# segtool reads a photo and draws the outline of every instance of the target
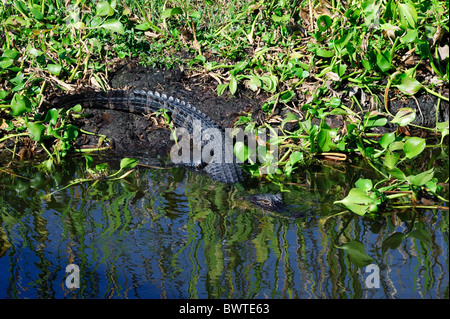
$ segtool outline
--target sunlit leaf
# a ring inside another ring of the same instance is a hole
[[[137,164],[138,160],[136,159],[127,158],[123,158],[121,161],[120,166],[121,169],[129,169],[134,168]]]
[[[408,3],[404,3],[406,4],[398,4],[398,8],[400,21],[401,26],[405,29],[415,29],[416,27],[418,17],[417,12],[415,8],[412,4]]]
[[[425,148],[426,147],[426,143],[425,139],[417,137],[411,137],[406,140],[406,141],[404,145],[404,149],[406,157],[411,159],[415,157],[421,153]]]
[[[434,175],[434,168],[431,169],[416,175],[412,176],[408,176],[408,179],[411,184],[416,186],[420,186],[425,184],[432,180]]]
[[[414,110],[410,108],[406,108],[403,108],[399,109],[394,117],[395,118],[391,120],[392,123],[396,123],[400,126],[405,126],[414,121],[416,114]]]
[[[40,142],[43,136],[43,134],[46,128],[45,126],[39,123],[28,123],[27,127],[29,132],[30,132],[30,137],[34,140]]]
[[[105,22],[101,25],[101,27],[118,33],[120,34],[124,34],[125,32],[124,28],[121,22],[115,19],[112,19]]]
[[[360,178],[355,184],[355,185],[357,188],[362,190],[366,192],[371,190],[373,186],[372,181],[369,179],[364,179]]]
[[[422,85],[415,79],[405,74],[404,73],[401,77],[400,84],[396,85],[395,86],[403,93],[409,95],[413,95],[419,91],[422,87]]]
[[[31,111],[31,103],[27,97],[25,96],[20,95],[17,93],[15,93],[12,99],[11,104],[11,114],[14,116],[18,116],[30,111]]]

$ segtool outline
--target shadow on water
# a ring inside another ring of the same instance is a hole
[[[369,169],[347,166],[323,166],[299,173],[297,179],[283,186],[291,192],[283,194],[284,200],[306,213],[302,219],[263,212],[245,199],[251,194],[278,191],[275,187],[255,184],[231,186],[212,182],[209,178],[180,168],[162,169],[138,169],[124,180],[79,184],[57,192],[48,199],[43,196],[63,187],[75,178],[85,176],[84,161],[75,160],[51,173],[45,174],[27,165],[2,170],[0,176],[0,298],[448,298],[449,281],[448,240],[449,219],[448,212],[438,210],[393,212],[376,218],[359,216],[350,213],[338,214],[343,210],[332,203],[343,198],[357,179],[372,174]],[[358,267],[349,257],[348,251],[336,248],[353,240],[361,242],[370,261],[379,271],[379,288],[371,286],[374,273],[367,267]],[[70,263],[79,266],[79,289],[68,289],[66,268]]]

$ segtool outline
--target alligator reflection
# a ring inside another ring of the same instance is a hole
[[[324,167],[301,174],[285,188],[291,192],[282,194],[286,202],[302,207],[310,213],[305,218],[290,219],[258,209],[245,199],[249,194],[279,192],[274,186],[213,184],[209,178],[178,168],[166,170],[139,170],[124,181],[107,181],[83,184],[67,188],[44,200],[42,196],[66,185],[73,179],[84,175],[84,164],[72,163],[52,173],[43,174],[26,165],[0,172],[0,298],[413,298],[444,298],[448,292],[448,214],[439,212],[393,215],[371,219],[350,214],[332,215],[342,211],[332,204],[335,199],[342,198],[346,188],[362,175],[371,173],[359,168],[343,173],[343,167]],[[355,239],[363,243],[365,251],[380,269],[380,288],[366,288],[365,283],[366,273],[352,262],[347,252],[335,247]],[[70,290],[65,284],[66,268],[71,263],[80,268],[80,289]],[[410,229],[420,230],[423,236],[407,236],[393,243],[393,236],[398,233],[406,234]]]

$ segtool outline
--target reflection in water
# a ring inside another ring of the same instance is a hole
[[[302,177],[302,186],[292,185],[284,196],[285,200],[309,213],[303,219],[294,219],[260,211],[245,200],[249,193],[276,191],[268,185],[246,191],[242,187],[212,183],[207,177],[189,173],[185,177],[183,169],[161,170],[140,170],[125,181],[114,181],[77,185],[56,193],[48,200],[41,197],[67,184],[70,179],[83,174],[83,165],[73,165],[47,176],[27,167],[17,168],[22,177],[4,173],[0,175],[0,298],[448,298],[448,213],[439,211],[395,213],[374,219],[348,214],[334,215],[342,210],[331,203],[346,192],[345,188],[364,174],[364,170],[343,173],[323,167],[317,172],[307,172]],[[361,242],[366,253],[380,269],[380,288],[367,288],[365,267],[356,267],[345,250],[335,248],[354,240]],[[66,266],[72,263],[80,267],[80,288],[72,291],[65,286]]]

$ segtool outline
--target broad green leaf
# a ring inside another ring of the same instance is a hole
[[[402,75],[401,78],[400,84],[396,85],[393,86],[395,86],[403,93],[409,95],[413,95],[419,91],[422,87],[422,85],[415,79],[405,74]]]
[[[358,267],[364,267],[372,263],[373,259],[369,256],[366,254],[364,245],[359,241],[355,240],[352,240],[347,243],[337,248],[341,249],[346,250],[350,258],[351,262],[355,264]]]
[[[0,57],[0,68],[5,69],[12,65],[13,65],[14,61],[12,58],[8,57]]]
[[[386,117],[381,115],[368,115],[368,116],[367,120],[365,117],[364,122],[367,128],[376,127],[381,127],[385,125],[386,125],[387,121],[388,121]]]
[[[251,76],[249,82],[248,80],[247,84],[252,91],[257,91],[260,87],[261,89],[262,84],[261,80],[256,76]]]
[[[46,128],[45,126],[39,123],[29,123],[28,122],[27,127],[30,133],[30,137],[34,140],[39,142],[40,141],[42,140],[43,134]]]
[[[47,71],[48,69],[49,73],[54,75],[59,76],[60,72],[61,72],[62,66],[58,64],[48,64],[47,67]]]
[[[229,85],[229,89],[232,95],[233,93],[233,96],[236,91],[237,89],[237,81],[235,77],[233,76],[232,75]]]
[[[253,154],[253,150],[246,145],[242,142],[236,142],[234,148],[234,153],[236,157],[239,161],[244,162]]]
[[[398,161],[400,157],[400,154],[395,152],[390,151],[392,150],[387,150],[385,154],[385,157],[383,163],[389,170],[392,170],[394,168]]]
[[[197,20],[201,19],[201,12],[197,11],[195,11],[193,12],[188,16],[194,19],[198,19]]]
[[[161,17],[163,19],[169,18],[175,15],[179,14],[183,14],[183,10],[179,7],[174,7],[176,8],[171,8],[167,9],[162,12]]]
[[[97,2],[96,11],[96,15],[101,16],[106,16],[113,15],[114,13],[114,11],[107,1],[102,1],[98,3]]]
[[[129,169],[134,168],[137,164],[138,160],[136,159],[127,158],[123,158],[121,161],[120,165],[120,169]]]
[[[363,190],[363,191],[367,192],[371,190],[373,186],[372,181],[369,179],[364,179],[360,178],[355,184],[355,186],[359,189]]]
[[[406,141],[404,145],[404,149],[406,157],[411,159],[415,157],[421,153],[425,148],[426,147],[426,143],[425,139],[417,137],[411,137],[406,140]]]
[[[416,186],[420,186],[425,184],[432,180],[434,175],[434,168],[431,169],[416,175],[412,176],[408,176],[408,179],[411,184]]]
[[[403,181],[407,180],[406,175],[398,168],[392,168],[394,169],[389,170],[389,174],[395,178],[400,179],[398,180],[403,180]]]
[[[329,15],[321,15],[317,20],[317,26],[320,31],[323,32],[330,28],[331,27],[333,22]]]
[[[400,126],[405,126],[409,124],[415,120],[416,114],[414,110],[410,108],[403,108],[399,109],[394,117],[395,118],[391,120],[392,123],[396,123]]]
[[[418,33],[417,30],[412,29],[408,29],[408,30],[405,35],[401,38],[401,42],[404,43],[410,43],[414,42],[417,38],[418,37]]]
[[[27,112],[31,111],[31,103],[27,97],[26,96],[22,96],[17,93],[15,93],[12,99],[11,104],[11,113],[15,118],[15,116],[19,116]]]
[[[389,133],[385,133],[381,138],[379,142],[379,143],[384,149],[388,148],[388,147],[391,143],[395,141],[395,132],[391,132]]]
[[[369,210],[374,201],[371,197],[368,196],[364,190],[357,188],[352,188],[347,196],[343,199],[339,201],[335,201],[334,203],[340,203],[346,206],[350,210],[355,213],[361,216],[365,215]]]
[[[125,32],[124,28],[121,22],[115,19],[111,19],[103,23],[100,27],[116,32],[120,34],[124,34]]]
[[[217,95],[219,96],[223,95],[224,92],[228,86],[228,84],[224,83],[226,84],[221,84],[217,85],[216,89],[217,91]]]
[[[44,16],[43,15],[40,10],[36,8],[33,8],[30,10],[31,12],[37,20],[42,20]]]
[[[335,51],[333,50],[331,51],[320,48],[317,48],[316,54],[320,57],[329,58],[334,56],[335,55]]]
[[[408,3],[404,3],[406,4],[398,4],[399,15],[400,21],[401,26],[405,29],[415,29],[416,27],[418,17],[417,12],[415,8],[412,4]]]
[[[290,156],[288,162],[291,165],[293,165],[299,161],[303,159],[303,153],[298,151],[294,151]]]

